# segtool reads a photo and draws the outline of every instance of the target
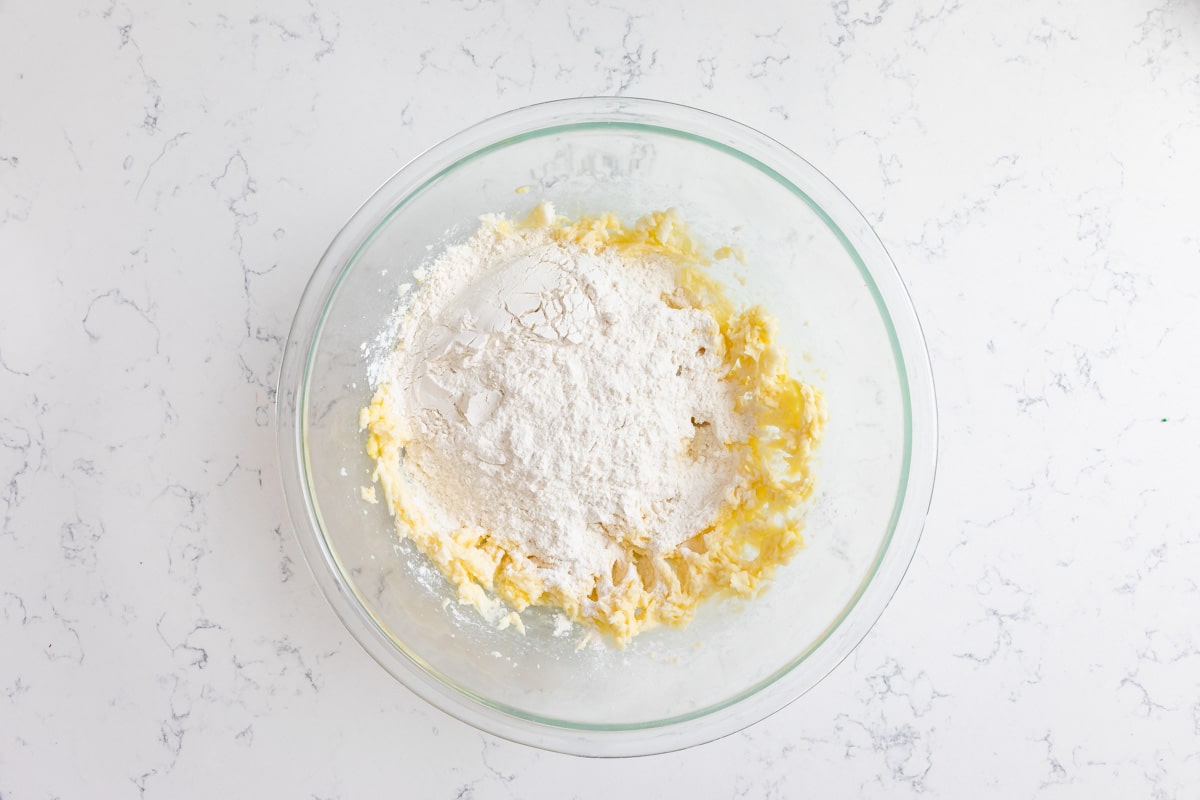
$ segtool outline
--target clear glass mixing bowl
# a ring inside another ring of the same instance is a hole
[[[279,444],[286,497],[302,549],[320,587],[348,630],[383,667],[418,695],[463,721],[499,736],[561,752],[605,756],[659,753],[711,740],[764,718],[811,688],[851,651],[882,612],[911,560],[930,500],[936,457],[935,403],[928,356],[913,307],[887,253],[855,207],[811,165],[775,141],[734,121],[682,106],[643,100],[591,98],[541,104],[501,115],[461,132],[414,159],[367,200],[330,245],[305,290],[286,346],[277,401]],[[384,504],[370,505],[359,495],[372,473],[357,415],[371,395],[366,354],[396,307],[397,289],[447,245],[469,237],[484,212],[524,213],[543,198],[570,215],[614,210],[629,221],[651,210],[674,207],[710,245],[736,244],[746,252],[745,285],[732,284],[738,300],[763,303],[776,317],[795,372],[825,391],[830,418],[816,464],[817,486],[801,551],[754,601],[710,601],[686,629],[658,629],[639,636],[627,649],[576,647],[578,635],[556,636],[552,612],[526,612],[527,632],[493,629],[456,602],[448,581],[396,534]]]

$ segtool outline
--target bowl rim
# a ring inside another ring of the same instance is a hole
[[[282,482],[289,512],[304,557],[325,598],[352,636],[387,672],[431,704],[474,727],[516,741],[560,752],[604,756],[639,755],[680,749],[731,734],[782,709],[821,681],[855,648],[882,615],[912,561],[931,499],[937,460],[936,398],[927,348],[912,301],[889,254],[860,211],[829,179],[803,158],[770,137],[734,120],[684,105],[640,98],[593,97],[541,102],[491,117],[430,147],[403,166],[364,201],[327,247],[303,292],[285,345],[276,395],[276,423]],[[543,717],[487,699],[443,676],[389,635],[346,575],[336,552],[330,545],[309,478],[307,395],[313,361],[327,314],[340,285],[361,252],[394,215],[433,182],[467,162],[518,142],[558,133],[601,128],[636,129],[706,144],[763,172],[806,203],[838,239],[862,275],[888,333],[897,370],[904,417],[903,460],[888,530],[853,596],[824,632],[779,670],[719,702],[681,715],[646,722],[593,724]],[[804,682],[788,681],[801,663],[814,664]],[[786,175],[789,171],[804,181],[807,192]]]

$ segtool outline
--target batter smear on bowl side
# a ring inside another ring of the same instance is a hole
[[[760,307],[736,308],[706,269],[709,260],[673,212],[654,212],[628,227],[612,214],[568,220],[544,202],[522,221],[489,214],[468,242],[450,248],[425,271],[400,324],[396,347],[380,371],[373,400],[360,416],[375,470],[400,535],[411,539],[457,586],[459,598],[501,624],[521,624],[518,613],[533,604],[559,607],[570,619],[610,635],[619,646],[657,624],[683,625],[704,598],[723,591],[750,597],[802,544],[802,504],[812,493],[811,459],[826,420],[821,392],[793,378],[775,338],[775,321]]]

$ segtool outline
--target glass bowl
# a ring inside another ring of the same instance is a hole
[[[815,685],[856,646],[882,612],[911,561],[928,507],[937,455],[935,405],[928,355],[913,307],[886,251],[856,208],[814,167],[767,136],[725,118],[678,105],[645,100],[588,98],[540,104],[497,116],[457,134],[412,160],[366,201],[332,242],[303,293],[286,346],[277,397],[278,437],[287,502],[305,557],[326,598],[358,643],[404,685],[442,710],[484,731],[546,749],[590,756],[636,755],[679,749],[729,734],[773,713]],[[630,221],[652,210],[674,207],[705,243],[742,247],[744,284],[730,283],[736,300],[762,303],[776,316],[793,372],[824,390],[830,417],[815,465],[817,488],[807,517],[806,545],[755,600],[709,600],[685,629],[659,628],[638,636],[627,648],[577,646],[580,630],[564,636],[549,610],[525,611],[526,632],[496,629],[456,602],[450,583],[397,533],[384,503],[368,504],[360,495],[373,469],[357,419],[372,394],[366,364],[397,304],[397,289],[448,245],[468,238],[485,212],[522,215],[543,199],[570,216],[612,210]]]

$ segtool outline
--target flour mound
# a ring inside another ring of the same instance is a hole
[[[557,242],[545,230],[502,231],[486,226],[464,245],[450,248],[430,269],[400,326],[398,348],[381,370],[405,444],[403,469],[418,488],[423,522],[446,536],[465,529],[482,529],[514,555],[529,558],[545,585],[586,592],[612,570],[631,544],[653,555],[670,552],[711,524],[738,486],[737,459],[727,444],[745,440],[754,422],[735,411],[737,387],[724,380],[723,341],[712,313],[688,305],[677,293],[674,264],[660,256],[631,257]]]

